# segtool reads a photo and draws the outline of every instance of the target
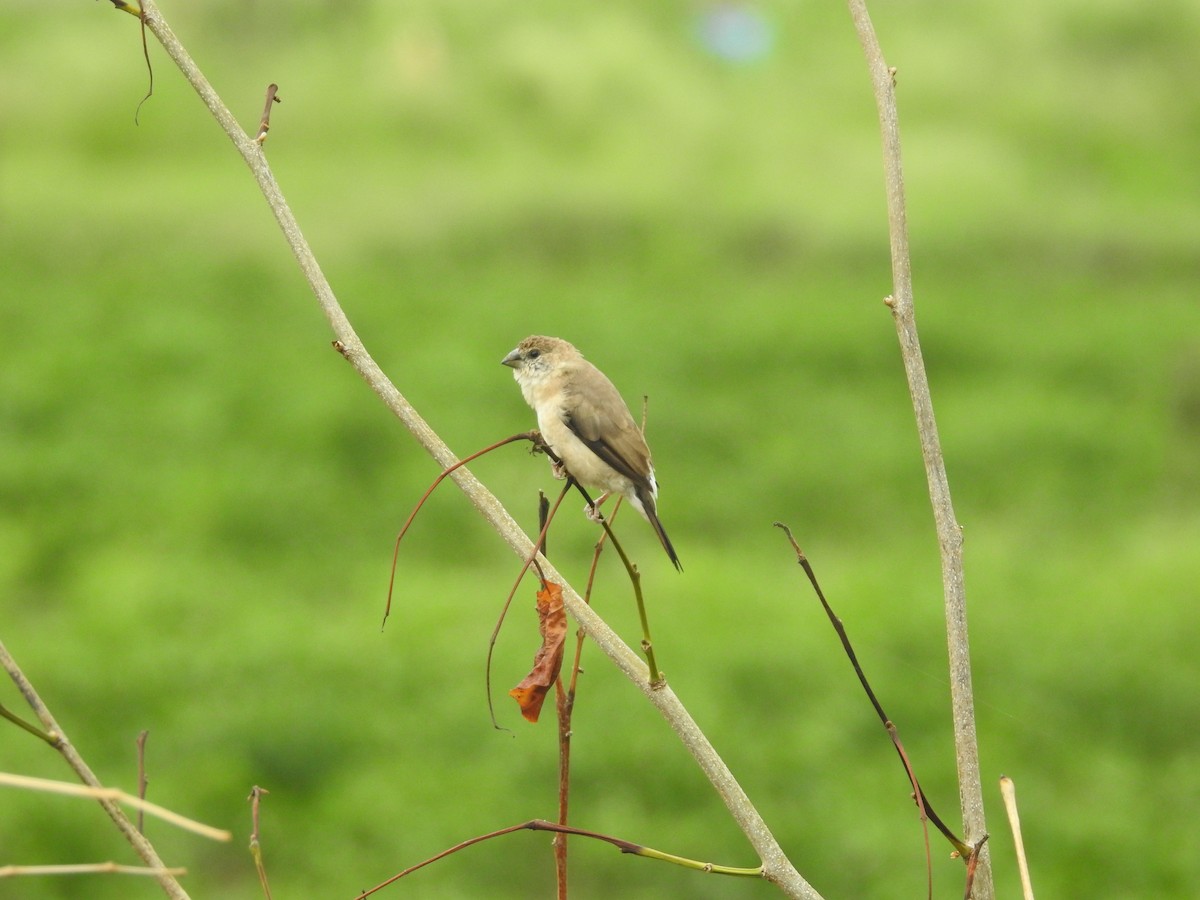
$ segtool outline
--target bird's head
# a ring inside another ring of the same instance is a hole
[[[517,381],[521,384],[539,382],[564,363],[580,358],[580,355],[574,346],[564,340],[553,337],[536,335],[528,337],[502,359],[501,363],[512,368]]]

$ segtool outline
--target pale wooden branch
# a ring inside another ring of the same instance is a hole
[[[917,424],[940,550],[949,655],[950,680],[960,800],[967,844],[978,846],[987,835],[981,782],[973,701],[962,550],[962,531],[955,518],[915,321],[894,71],[887,65],[863,0],[849,0],[849,6],[867,61],[877,105],[882,136],[893,276],[893,295],[886,301],[894,316]],[[989,854],[986,843],[981,847],[975,870],[973,897],[977,900],[990,900],[994,895]]]
[[[0,772],[0,786],[93,799],[111,799],[155,816],[177,827],[217,841],[229,841],[232,835],[229,831],[206,825],[116,788],[76,784],[4,772]]]
[[[355,333],[320,268],[269,167],[262,144],[256,143],[239,125],[165,21],[152,0],[142,3],[146,24],[208,108],[249,167],[330,324],[340,352],[443,470],[456,461],[455,455],[379,368]],[[582,629],[661,713],[702,770],[761,859],[765,879],[777,885],[787,897],[819,900],[820,895],[798,874],[749,798],[670,687],[651,685],[645,665],[543,556],[538,560],[546,577],[562,585],[565,605]],[[450,476],[477,510],[520,559],[531,553],[534,544],[503,507],[501,502],[464,466]]]
[[[16,877],[36,877],[78,875],[115,874],[138,876],[156,876],[163,874],[178,876],[186,874],[186,869],[176,868],[162,870],[119,864],[112,861],[98,863],[23,866],[19,865],[8,865],[0,866],[0,879]]]
[[[1024,844],[1015,792],[1015,786],[1011,778],[1001,775],[1000,782],[1001,793],[1013,838],[1022,889],[1022,897],[1026,900],[1034,900],[1034,896]]]
[[[67,738],[33,686],[1,641],[0,644],[0,663],[18,688],[48,734],[55,738],[55,747],[84,784],[97,788],[103,787],[88,765]],[[118,801],[110,796],[99,796],[98,801],[125,839],[152,872],[165,894],[173,900],[187,900],[188,895],[158,855],[152,844],[141,834],[125,814]]]

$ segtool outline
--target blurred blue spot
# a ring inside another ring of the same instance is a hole
[[[754,6],[747,4],[725,3],[718,4],[701,14],[698,25],[700,43],[715,56],[733,62],[751,62],[763,58],[771,51],[773,42],[773,31],[763,14]]]

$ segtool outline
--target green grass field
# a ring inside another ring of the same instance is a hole
[[[462,455],[534,423],[500,358],[529,332],[566,336],[611,376],[633,406],[646,394],[664,519],[687,571],[673,572],[646,524],[625,516],[619,531],[643,572],[661,666],[804,874],[825,897],[915,898],[925,887],[923,842],[902,770],[773,520],[789,522],[817,570],[942,817],[959,822],[936,542],[894,328],[881,299],[891,290],[878,130],[868,77],[845,6],[761,4],[767,40],[755,59],[722,59],[700,40],[705,7],[693,3],[235,2],[163,3],[165,16],[246,128],[254,128],[268,82],[281,85],[266,154],[341,302],[370,351],[433,427]],[[531,581],[519,595],[496,649],[492,684],[503,732],[491,728],[483,679],[487,640],[519,564],[451,485],[433,497],[402,550],[393,617],[379,631],[394,533],[438,470],[345,363],[244,165],[153,40],[154,93],[133,119],[147,82],[136,21],[98,2],[0,9],[0,292],[6,341],[0,371],[0,635],[105,783],[135,788],[134,737],[147,728],[151,800],[236,833],[220,846],[152,822],[148,833],[196,899],[261,897],[247,846],[250,785],[264,785],[263,843],[275,898],[345,898],[465,838],[555,811],[557,747],[553,721],[526,725],[506,697],[537,649]],[[1190,898],[1199,879],[1200,663],[1200,84],[1193,75],[1200,9],[1189,3],[988,3],[875,3],[872,14],[899,86],[918,319],[966,555],[979,731],[998,896],[1020,890],[996,779],[1015,779],[1035,888],[1042,897]],[[754,866],[753,852],[661,719],[593,648],[587,652],[574,729],[573,824],[715,863]],[[0,866],[135,859],[94,804],[7,791],[0,809]],[[549,837],[524,833],[481,845],[419,872],[381,897],[552,897]],[[573,842],[574,898],[772,898],[768,884],[706,876]],[[557,490],[544,463],[510,446],[472,468],[532,528],[537,489]],[[0,898],[161,897],[148,878],[0,879]],[[572,498],[551,537],[555,563],[581,586],[596,533]],[[0,770],[70,779],[59,759],[15,727],[0,726]],[[630,591],[614,557],[604,557],[594,604],[632,644],[640,637]],[[934,842],[935,897],[961,896],[962,867]],[[24,714],[20,694],[5,681],[0,703]]]

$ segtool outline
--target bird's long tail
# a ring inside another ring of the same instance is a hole
[[[645,496],[640,497],[643,514],[653,528],[666,552],[676,569],[682,573],[682,566],[677,554],[658,517],[654,498]]]

